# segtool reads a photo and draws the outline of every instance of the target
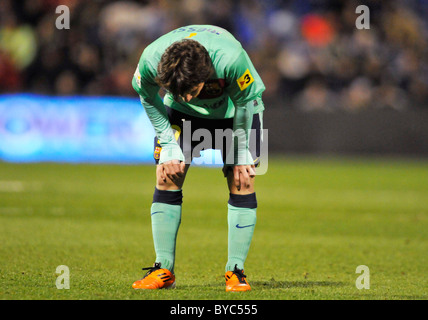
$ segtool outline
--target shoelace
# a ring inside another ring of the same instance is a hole
[[[237,263],[234,268],[234,269],[233,273],[236,274],[240,283],[245,283],[245,280],[246,276],[243,272],[243,269],[238,269],[237,267]]]
[[[161,264],[159,263],[154,263],[154,265],[152,267],[142,268],[142,270],[149,270],[145,275],[144,277],[148,276],[151,273],[161,268]]]

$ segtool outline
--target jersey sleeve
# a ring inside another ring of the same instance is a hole
[[[244,49],[241,49],[236,59],[227,66],[225,72],[227,83],[228,83],[227,88],[228,94],[235,106],[244,105],[249,101],[255,99],[260,96],[265,89],[265,87],[259,75],[255,69],[248,55]]]
[[[233,122],[233,130],[234,156],[234,164],[239,165],[250,165],[254,164],[254,160],[251,155],[249,148],[249,141],[252,124],[253,119],[254,109],[253,101],[251,100],[245,104],[241,105],[235,107],[235,114]]]
[[[181,149],[177,143],[173,130],[172,130],[164,104],[159,94],[159,87],[155,82],[153,73],[145,64],[143,59],[141,59],[132,79],[132,85],[134,89],[140,96],[140,100],[153,127],[160,144],[162,148],[159,161],[160,164],[175,159],[182,161],[184,161],[184,156]]]
[[[260,77],[254,67],[247,53],[242,49],[235,61],[228,66],[226,74],[228,85],[227,89],[230,97],[235,107],[235,112],[233,125],[234,137],[234,153],[233,157],[235,165],[250,165],[254,164],[249,148],[249,141],[250,133],[254,111],[254,104],[261,99],[262,92],[266,89]]]

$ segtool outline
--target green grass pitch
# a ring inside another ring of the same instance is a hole
[[[368,299],[428,299],[428,162],[419,160],[271,157],[267,174],[256,178],[256,188],[259,205],[257,225],[245,268],[252,291],[238,294],[224,292],[224,268],[227,257],[227,210],[228,190],[220,168],[191,167],[185,184],[182,221],[177,241],[176,271],[177,285],[176,290],[136,291],[131,288],[132,282],[144,276],[141,268],[151,266],[154,259],[149,210],[154,186],[154,166],[120,165],[22,164],[0,163],[0,300],[17,299],[84,299],[196,300],[215,299],[239,300]],[[70,289],[56,289],[56,267],[64,264],[70,269]],[[361,275],[355,272],[360,264],[370,269],[370,289],[357,289],[356,280]]]

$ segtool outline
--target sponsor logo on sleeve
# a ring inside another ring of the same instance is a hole
[[[241,77],[237,79],[237,82],[239,87],[241,91],[245,90],[253,81],[254,83],[254,79],[249,70],[248,68]]]

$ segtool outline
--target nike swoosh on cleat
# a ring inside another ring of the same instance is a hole
[[[244,228],[254,226],[254,224],[249,225],[241,226],[238,224],[237,223],[236,228]]]
[[[163,213],[163,211],[157,211],[150,214],[153,215],[157,213]]]

